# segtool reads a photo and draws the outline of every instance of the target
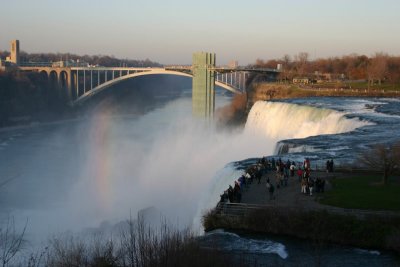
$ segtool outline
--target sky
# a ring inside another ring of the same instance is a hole
[[[191,64],[192,53],[197,51],[216,52],[218,66],[225,64],[232,60],[238,60],[240,65],[254,63],[258,58],[264,60],[281,58],[286,54],[292,56],[302,52],[308,52],[311,59],[324,57],[339,56],[355,53],[370,56],[377,52],[385,52],[391,55],[400,55],[400,0],[394,0],[264,0],[205,0],[199,1],[181,0],[16,0],[0,0],[0,50],[10,50],[9,43],[12,39],[20,39],[20,49],[29,53],[46,52],[74,53],[81,55],[112,55],[119,58],[138,59],[149,59],[164,64]]]

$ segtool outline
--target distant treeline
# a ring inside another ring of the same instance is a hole
[[[84,55],[82,56],[74,54],[66,53],[32,53],[20,52],[20,62],[54,62],[70,60],[86,62],[92,65],[97,65],[107,67],[118,67],[122,66],[131,67],[157,67],[162,65],[160,63],[154,62],[148,59],[143,60],[123,59],[119,59],[112,56],[104,55]],[[0,51],[0,58],[4,58],[10,54],[8,51]]]
[[[254,66],[261,67],[276,68],[278,64],[282,64],[282,72],[280,76],[282,80],[291,80],[296,77],[305,77],[315,79],[322,78],[356,80],[364,80],[372,83],[376,82],[378,83],[385,82],[395,84],[400,83],[400,56],[391,56],[385,53],[377,53],[371,57],[364,55],[353,54],[340,57],[321,58],[313,60],[309,60],[309,54],[304,51],[293,57],[286,55],[280,59],[274,59],[266,61],[259,59],[255,62]]]
[[[8,72],[0,72],[0,127],[24,124],[34,121],[36,121],[59,118],[68,111],[69,108],[64,94],[56,88],[52,88],[47,79],[38,73],[32,72],[27,72],[12,71]]]

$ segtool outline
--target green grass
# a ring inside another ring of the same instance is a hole
[[[381,177],[374,175],[361,175],[355,174],[355,176],[350,178],[338,178],[333,180],[332,183],[333,189],[324,193],[326,195],[319,201],[323,204],[345,208],[376,210],[389,210],[400,211],[400,185],[393,180],[387,185],[379,184],[381,180]]]

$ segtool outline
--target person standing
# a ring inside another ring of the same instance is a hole
[[[299,182],[301,182],[303,177],[303,172],[300,166],[297,171],[298,178]]]
[[[314,184],[314,179],[310,177],[308,181],[308,185],[310,194],[311,197],[312,195]]]
[[[295,165],[293,161],[292,164],[290,166],[290,176],[293,177],[295,172]]]
[[[302,178],[301,183],[301,193],[306,194],[307,194],[307,180],[306,178]]]
[[[269,193],[269,200],[273,200],[274,198],[273,193],[274,195],[274,187],[272,183],[271,184],[268,178],[267,180],[266,187]]]

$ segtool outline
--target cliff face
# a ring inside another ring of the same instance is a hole
[[[287,96],[289,91],[290,91],[290,86],[288,85],[282,85],[274,84],[262,83],[260,84],[255,84],[251,85],[249,90],[247,92],[247,110],[249,111],[255,102],[259,101],[260,100],[264,101],[267,100],[278,99],[287,98],[282,96]]]

